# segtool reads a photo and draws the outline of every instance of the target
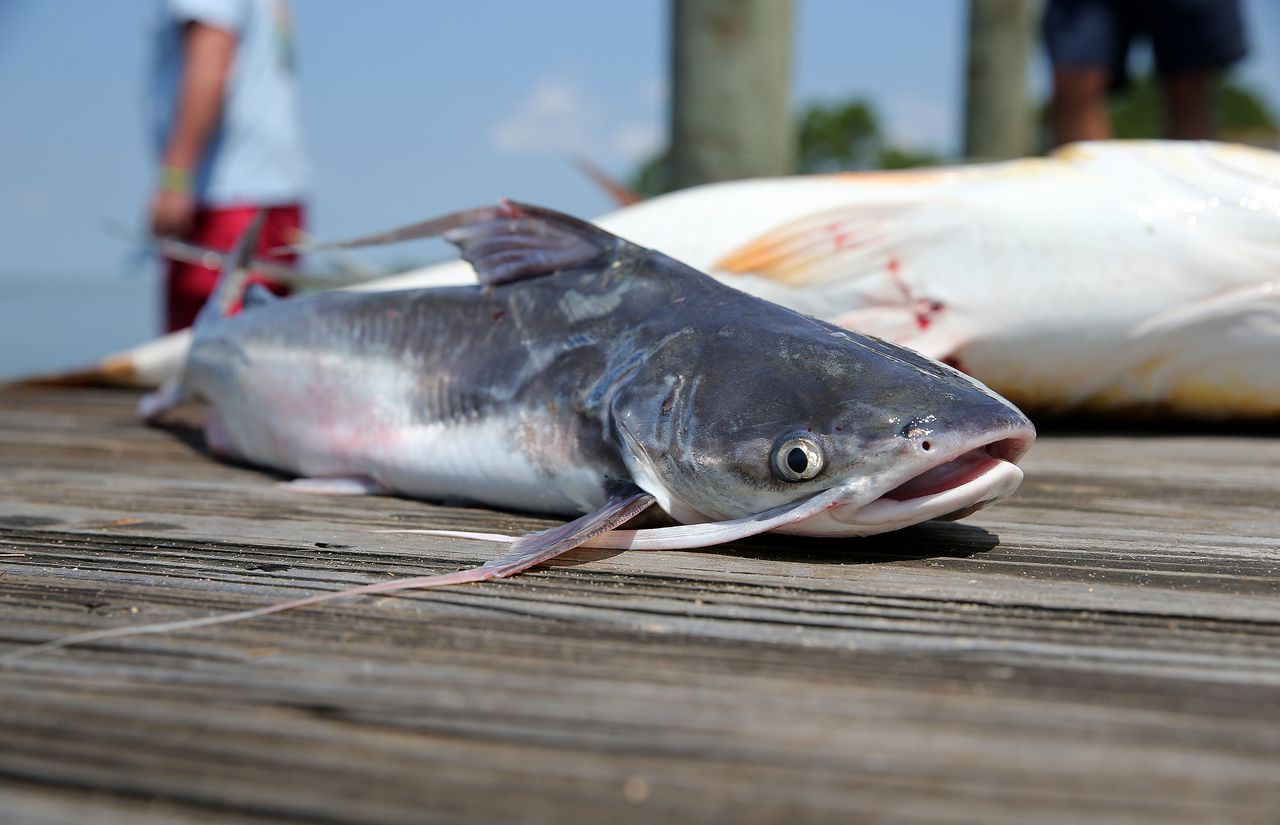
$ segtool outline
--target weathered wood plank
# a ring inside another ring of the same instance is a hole
[[[1028,483],[1016,499],[967,519],[854,542],[771,538],[693,552],[582,552],[511,581],[335,603],[230,626],[108,641],[31,658],[0,672],[0,821],[105,822],[743,821],[1064,822],[1277,822],[1280,812],[1280,441],[1264,435],[1066,433],[1044,437],[1027,461]],[[86,629],[206,615],[389,577],[460,569],[502,552],[490,544],[374,531],[411,525],[517,532],[549,525],[544,518],[383,498],[311,498],[279,490],[272,475],[210,461],[191,429],[151,430],[133,422],[130,392],[0,391],[0,651]]]

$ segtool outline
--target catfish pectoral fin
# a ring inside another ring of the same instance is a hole
[[[137,405],[137,415],[148,423],[155,423],[176,407],[183,399],[183,394],[180,379],[176,377],[167,380],[156,390],[141,397]]]
[[[279,482],[277,486],[292,492],[314,495],[338,495],[342,496],[363,495],[387,495],[393,492],[378,481],[368,476],[301,477],[285,482]]]
[[[496,576],[509,576],[589,542],[625,523],[655,503],[654,496],[635,488],[610,497],[602,508],[561,526],[542,532],[529,534],[514,541],[512,554],[483,566],[497,571]]]

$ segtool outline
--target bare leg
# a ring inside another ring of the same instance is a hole
[[[1189,140],[1212,139],[1214,131],[1213,92],[1214,75],[1209,72],[1192,71],[1164,77],[1161,82],[1165,107],[1165,134],[1167,138]]]
[[[1053,80],[1054,86],[1052,109],[1053,143],[1057,146],[1080,140],[1105,140],[1112,136],[1106,105],[1106,96],[1110,78],[1107,70],[1099,68],[1072,68],[1055,70]]]

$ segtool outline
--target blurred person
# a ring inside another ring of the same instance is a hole
[[[1051,115],[1054,145],[1112,137],[1106,102],[1107,93],[1127,86],[1127,56],[1131,42],[1139,36],[1151,40],[1164,103],[1165,137],[1176,139],[1210,139],[1214,129],[1213,102],[1215,84],[1221,71],[1241,59],[1247,51],[1240,0],[1048,0],[1043,21],[1044,39],[1054,71]]]
[[[198,245],[219,250],[231,249],[259,209],[267,212],[259,244],[259,252],[295,242],[304,224],[304,207],[309,171],[303,143],[294,67],[293,22],[286,0],[163,0],[157,36],[152,92],[159,161],[158,177],[150,204],[150,227],[155,236],[174,236]],[[216,281],[217,271],[200,266],[170,261],[165,266],[165,327],[170,332],[190,326]],[[287,294],[287,287],[255,275],[251,280],[262,283],[278,295]],[[266,255],[278,261],[293,262],[295,255]]]

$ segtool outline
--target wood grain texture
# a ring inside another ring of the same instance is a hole
[[[1016,498],[965,520],[855,541],[766,538],[693,552],[580,552],[509,581],[345,601],[228,626],[107,641],[17,661],[0,675],[0,823],[805,822],[1278,823],[1280,811],[1280,441],[1266,434],[1046,434],[1026,461],[1027,483]],[[275,476],[210,460],[190,425],[153,430],[135,423],[128,391],[0,390],[0,651],[83,630],[201,616],[391,577],[450,571],[496,557],[503,549],[488,543],[376,532],[406,526],[524,532],[556,523],[536,517],[394,499],[308,497],[278,489]]]

